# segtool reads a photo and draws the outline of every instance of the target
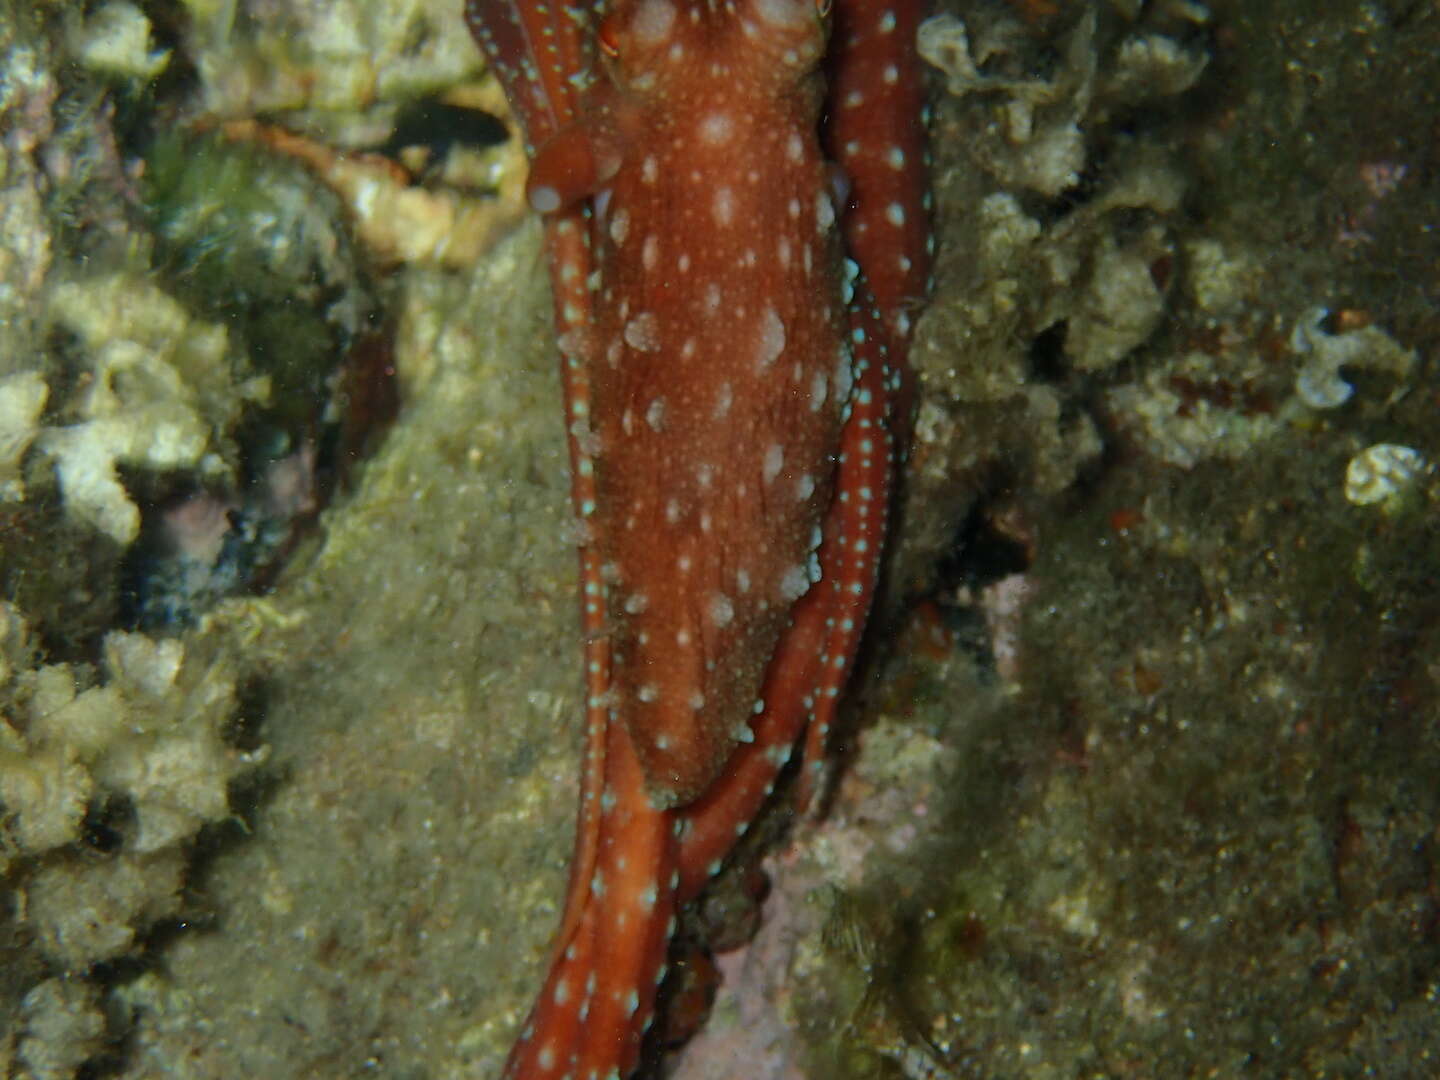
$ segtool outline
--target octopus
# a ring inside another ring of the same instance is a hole
[[[563,386],[579,547],[585,685],[585,747],[577,831],[566,899],[547,977],[504,1067],[511,1080],[628,1076],[638,1069],[679,908],[697,895],[763,806],[797,753],[801,802],[818,785],[824,746],[871,607],[910,407],[906,355],[914,315],[928,290],[931,259],[921,74],[913,49],[922,0],[780,0],[467,0],[465,19],[508,96],[531,162],[527,201],[543,217]]]

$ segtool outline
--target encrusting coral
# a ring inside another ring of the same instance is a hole
[[[174,903],[156,901],[173,895],[181,866],[173,854],[202,827],[229,817],[228,786],[239,774],[263,760],[263,751],[245,752],[229,744],[226,734],[236,711],[237,668],[217,647],[218,635],[201,632],[186,640],[154,640],[141,634],[112,631],[103,642],[103,676],[80,664],[40,664],[24,620],[12,605],[0,603],[0,703],[8,722],[0,726],[0,801],[4,807],[5,868],[20,862],[39,868],[20,886],[46,894],[60,889],[104,899],[98,915],[94,905],[31,905],[29,914],[53,958],[72,971],[127,948],[135,930],[134,921],[174,910]],[[118,804],[127,808],[118,849],[105,872],[68,850],[84,842],[87,815],[97,806]],[[76,925],[75,909],[86,913]]]
[[[46,429],[37,442],[53,458],[67,508],[123,545],[133,541],[139,532],[141,514],[118,479],[116,466],[131,465],[154,469],[200,468],[201,473],[224,473],[223,457],[214,452],[218,439],[234,424],[244,403],[265,400],[269,381],[235,372],[223,327],[194,321],[176,301],[159,289],[117,274],[97,279],[64,283],[56,289],[51,302],[57,323],[76,336],[90,372],[72,404],[75,422]]]

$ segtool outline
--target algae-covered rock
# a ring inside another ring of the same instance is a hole
[[[1132,373],[1131,365],[1164,336],[1175,304],[1175,266],[1189,181],[1181,150],[1168,138],[1209,62],[1193,31],[1206,14],[1162,4],[1134,23],[1105,16],[1105,5],[1089,3],[1061,15],[1047,34],[1029,30],[1007,8],[981,7],[965,17],[939,11],[919,31],[920,56],[946,76],[946,93],[937,100],[933,134],[937,220],[936,293],[919,318],[911,361],[922,388],[911,467],[903,498],[924,512],[900,511],[912,524],[897,538],[898,579],[917,585],[931,574],[983,491],[996,486],[1054,494],[1070,489],[1102,460],[1104,419],[1091,400],[1104,381]],[[1151,138],[1137,138],[1131,126],[1137,115],[1147,119]]]
[[[14,1057],[22,1070],[14,1074],[23,1080],[67,1080],[104,1047],[106,1027],[98,988],[88,982],[58,977],[46,980],[27,993],[20,1004],[21,1032]]]
[[[174,849],[155,856],[121,856],[96,867],[83,856],[67,856],[50,860],[31,875],[25,886],[27,902],[34,905],[28,921],[46,955],[64,970],[82,972],[96,962],[113,959],[134,949],[137,937],[160,919],[175,915],[181,908],[180,886],[185,865],[184,852]]]
[[[245,370],[269,378],[268,424],[293,431],[314,424],[318,404],[326,398],[326,384],[350,345],[368,329],[375,315],[375,300],[362,254],[358,251],[340,200],[299,162],[249,140],[210,133],[163,133],[146,147],[143,197],[156,242],[156,260],[180,301],[206,319],[223,322],[232,350],[243,355]]]
[[[262,17],[240,19],[234,4],[203,0],[184,0],[190,16],[188,50],[201,75],[199,90],[205,112],[221,115],[265,115],[287,110],[303,124],[346,124],[362,109],[402,101],[452,85],[480,67],[476,52],[460,26],[458,9],[448,0],[351,0],[293,3],[267,10]]]

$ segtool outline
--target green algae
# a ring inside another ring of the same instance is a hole
[[[353,241],[339,199],[297,163],[251,143],[217,134],[163,133],[145,148],[143,194],[156,246],[156,267],[187,304],[210,317],[223,317],[235,349],[272,380],[273,416],[253,419],[251,424],[294,433],[313,429],[338,357],[369,327],[378,306],[365,264]]]

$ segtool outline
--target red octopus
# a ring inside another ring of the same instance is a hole
[[[510,98],[532,160],[529,201],[544,217],[569,428],[574,507],[580,522],[588,735],[578,830],[566,904],[548,977],[506,1064],[506,1078],[625,1077],[636,1069],[679,906],[695,896],[753,818],[802,741],[808,791],[871,604],[909,395],[905,357],[913,313],[927,290],[930,259],[920,70],[913,46],[923,0],[809,0],[613,0],[608,4],[467,0],[466,20]]]

